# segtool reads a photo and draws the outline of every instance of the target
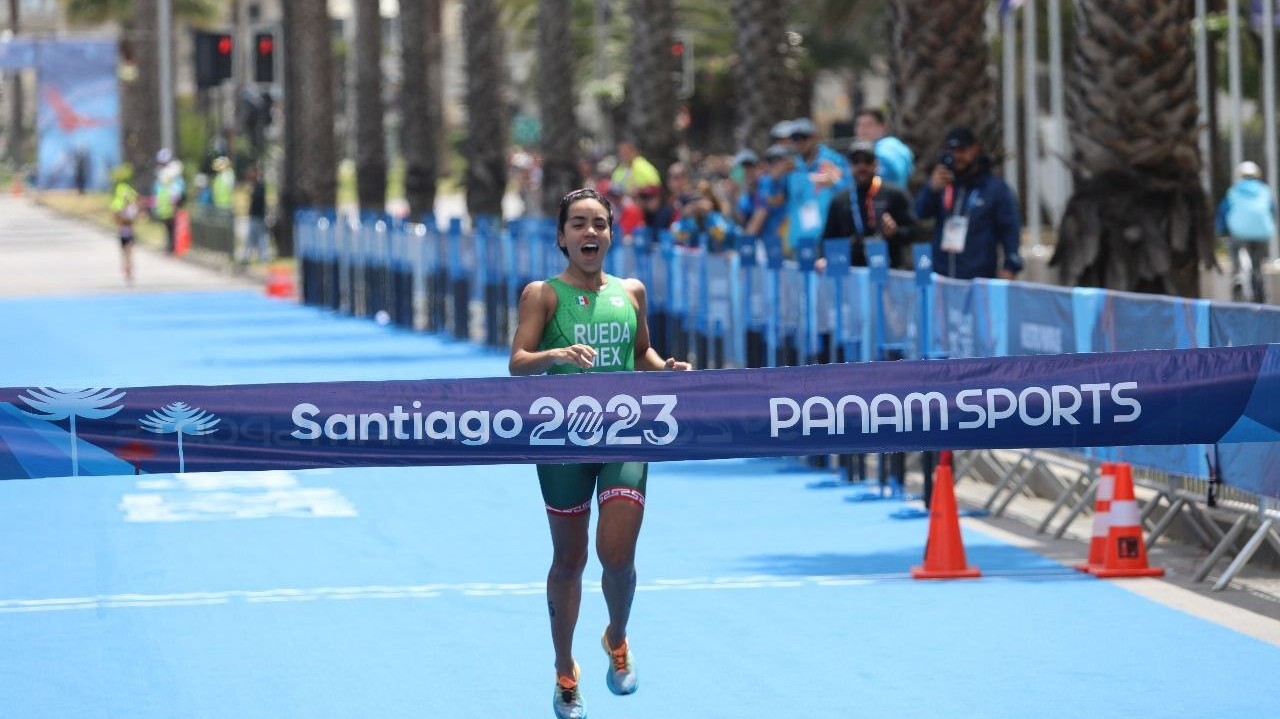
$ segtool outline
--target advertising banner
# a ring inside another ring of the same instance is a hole
[[[367,466],[700,459],[928,449],[1074,447],[1277,441],[1280,427],[1280,344],[1248,347],[930,361],[881,362],[767,369],[583,374],[553,377],[82,389],[0,388],[0,477]]]

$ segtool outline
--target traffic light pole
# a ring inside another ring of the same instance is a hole
[[[161,111],[161,146],[170,149],[177,157],[177,149],[175,145],[174,92],[172,60],[172,0],[158,0],[158,38],[160,99]]]

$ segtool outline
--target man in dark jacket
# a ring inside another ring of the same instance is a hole
[[[947,134],[942,153],[930,174],[929,182],[922,188],[916,200],[915,208],[918,218],[934,218],[933,263],[938,273],[960,279],[987,278],[1013,279],[1023,266],[1020,254],[1020,221],[1016,199],[1007,183],[990,172],[992,161],[982,154],[980,145],[974,133],[967,127],[955,127]]]
[[[891,267],[897,269],[909,269],[911,262],[911,244],[914,240],[916,221],[909,195],[900,187],[885,181],[878,175],[878,164],[874,143],[867,141],[855,141],[846,152],[852,169],[853,187],[846,191],[837,192],[832,201],[822,239],[850,238],[852,243],[850,256],[852,266],[864,266],[866,262],[864,239],[879,236],[888,241]],[[850,212],[856,201],[857,213]]]

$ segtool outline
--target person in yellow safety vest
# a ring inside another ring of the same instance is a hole
[[[220,156],[213,161],[212,168],[215,174],[211,186],[212,201],[215,208],[231,211],[233,206],[234,192],[236,178],[230,159],[224,156]]]
[[[164,224],[167,238],[166,249],[169,254],[174,254],[176,237],[175,216],[185,194],[185,184],[182,163],[174,157],[171,151],[166,148],[158,152],[156,157],[157,171],[152,193],[152,216]]]

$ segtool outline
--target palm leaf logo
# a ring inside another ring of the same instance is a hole
[[[183,450],[183,435],[196,436],[210,434],[217,431],[216,425],[222,420],[201,409],[191,407],[184,402],[172,402],[162,409],[154,411],[141,419],[140,424],[144,430],[158,434],[176,433],[178,437],[179,472],[185,472],[185,462]]]
[[[72,476],[78,476],[78,456],[76,418],[95,419],[105,419],[120,411],[124,405],[109,406],[121,400],[126,394],[113,388],[92,388],[60,390],[42,387],[25,390],[31,396],[19,395],[20,399],[35,411],[19,410],[30,417],[51,422],[70,419]]]

